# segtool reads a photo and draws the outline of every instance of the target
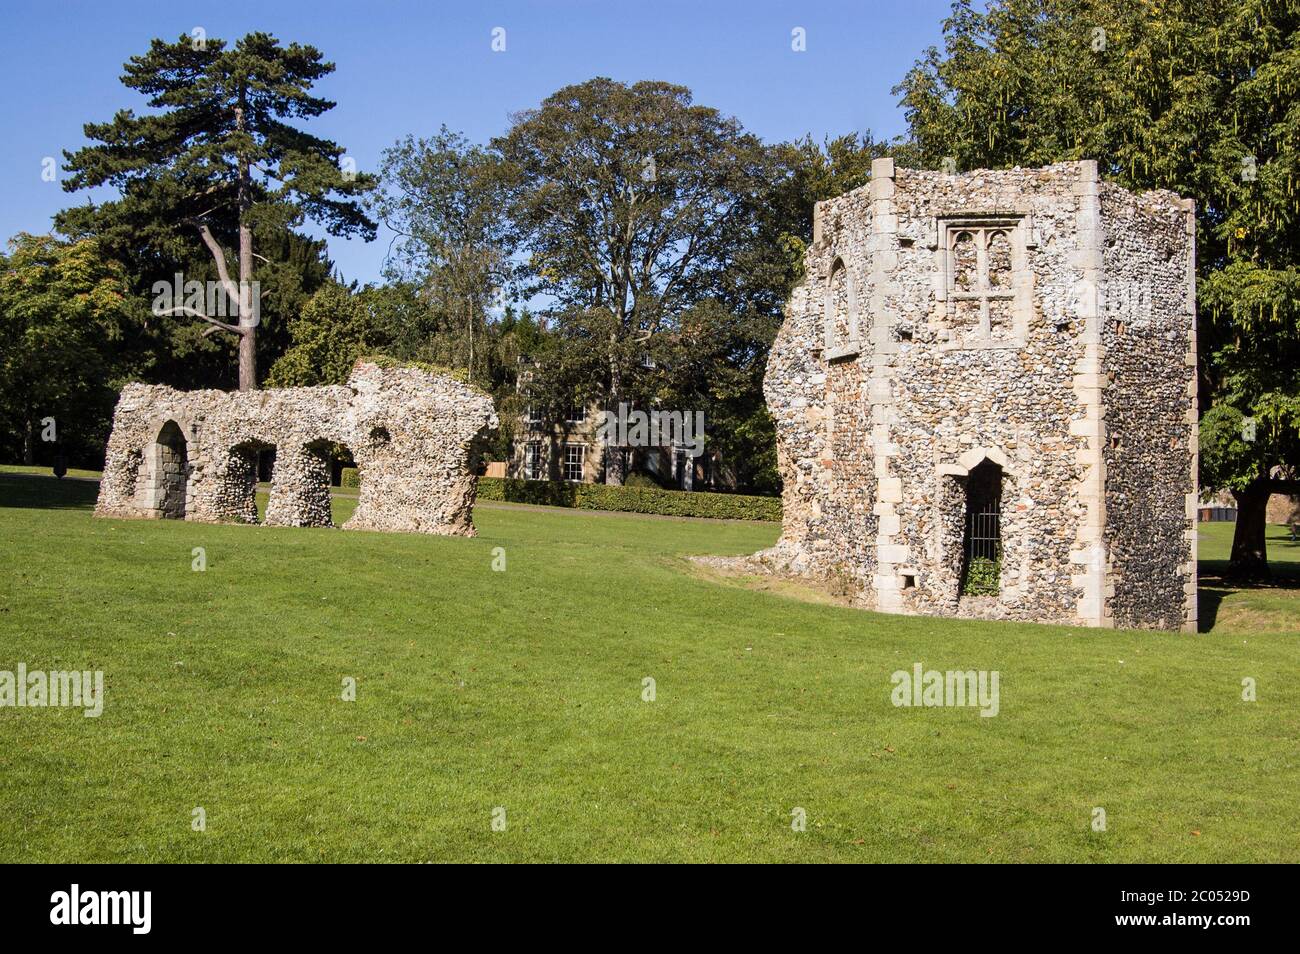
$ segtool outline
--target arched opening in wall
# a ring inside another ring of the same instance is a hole
[[[176,421],[170,419],[162,427],[150,452],[151,473],[148,485],[149,509],[156,511],[157,516],[164,519],[185,519],[189,469],[187,440]]]
[[[824,310],[824,348],[830,350],[856,343],[858,336],[855,296],[851,278],[843,260],[837,257],[832,264],[825,289]]]
[[[330,473],[329,482],[331,487],[355,490],[359,485],[359,470],[355,456],[348,446],[338,443],[334,443],[331,450],[330,461]]]
[[[262,480],[270,481],[274,478],[275,446],[256,440],[248,440],[235,445],[230,450],[224,477],[222,481],[221,496],[227,517],[249,523],[259,523],[259,510],[257,497],[258,485]]]
[[[986,459],[970,471],[966,481],[960,593],[967,596],[996,596],[1000,591],[1003,552],[1001,519],[1003,474],[1002,468],[995,463]]]

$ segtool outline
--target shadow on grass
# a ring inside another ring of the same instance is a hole
[[[99,481],[68,477],[63,479],[47,476],[8,474],[0,474],[0,508],[76,510],[93,508],[97,498]]]
[[[1270,526],[1266,534],[1266,540],[1271,578],[1264,580],[1240,580],[1227,576],[1228,560],[1199,560],[1198,565],[1199,576],[1198,599],[1198,631],[1204,633],[1214,627],[1221,604],[1228,597],[1241,592],[1256,591],[1281,593],[1300,590],[1300,543],[1292,540],[1289,531],[1279,526]]]

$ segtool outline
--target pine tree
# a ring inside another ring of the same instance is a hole
[[[319,116],[336,104],[311,94],[312,85],[335,69],[315,48],[294,43],[284,46],[267,33],[251,33],[229,47],[221,40],[183,36],[173,44],[155,38],[146,54],[132,58],[124,67],[123,84],[148,96],[151,112],[138,116],[130,109],[119,111],[110,122],[86,125],[85,134],[96,143],[65,155],[70,175],[63,185],[68,192],[109,184],[122,195],[112,203],[115,221],[168,220],[178,229],[191,229],[211,255],[235,319],[224,321],[206,311],[180,304],[172,310],[210,323],[209,332],[223,331],[239,336],[239,389],[257,388],[253,234],[256,227],[292,228],[309,217],[335,235],[374,238],[375,226],[356,200],[374,187],[374,177],[356,171],[337,143],[308,134],[290,122]],[[231,259],[222,238],[233,238],[238,279],[232,278]]]

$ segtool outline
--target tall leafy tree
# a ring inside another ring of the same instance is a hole
[[[493,308],[504,305],[504,289],[512,274],[499,158],[443,126],[436,135],[428,139],[405,138],[384,152],[381,171],[383,188],[376,196],[373,208],[396,237],[387,268],[389,278],[416,283],[432,312],[444,318],[447,333],[462,345],[456,365],[465,367],[470,381],[474,381],[486,352],[485,344]]]
[[[63,184],[70,191],[108,184],[120,191],[110,218],[120,228],[187,228],[203,243],[235,316],[233,322],[181,304],[176,310],[208,322],[210,329],[238,336],[240,389],[257,388],[257,303],[253,302],[254,236],[259,228],[286,231],[310,217],[335,235],[374,237],[375,226],[356,199],[374,187],[374,177],[355,171],[344,159],[340,145],[298,129],[291,121],[319,116],[336,104],[311,93],[314,84],[335,69],[314,47],[294,43],[283,47],[272,35],[252,32],[229,47],[219,39],[196,40],[184,35],[174,44],[156,38],[147,53],[130,59],[121,78],[125,85],[146,95],[151,112],[138,116],[131,110],[120,110],[109,123],[87,124],[85,133],[95,144],[66,155],[70,175]]]
[[[909,159],[935,168],[947,158],[960,167],[1027,165],[1093,157],[1104,175],[1132,189],[1166,188],[1197,199],[1202,484],[1231,491],[1240,505],[1230,564],[1234,574],[1266,575],[1265,510],[1270,493],[1300,490],[1300,270],[1300,5],[1291,0],[995,0],[984,11],[960,0],[945,24],[944,49],[928,51],[898,88],[910,124]]]
[[[0,255],[0,430],[7,442],[17,439],[25,463],[33,463],[42,419],[53,418],[53,435],[73,457],[90,462],[107,437],[107,421],[115,396],[112,388],[126,368],[116,360],[117,346],[140,316],[126,296],[125,273],[91,240],[67,244],[51,236],[18,235],[11,243],[9,255]]]
[[[721,276],[736,250],[755,235],[757,208],[768,160],[761,144],[734,119],[694,102],[689,89],[664,82],[624,83],[598,78],[554,92],[537,108],[516,115],[509,131],[492,143],[506,162],[510,215],[526,258],[527,291],[545,294],[553,304],[547,311],[568,351],[582,351],[574,363],[603,370],[594,397],[612,410],[622,400],[649,400],[641,371],[655,336],[673,331],[679,315],[692,304],[722,292]],[[606,482],[621,483],[627,462],[618,452],[606,460]]]
[[[301,312],[290,324],[291,345],[270,369],[267,383],[274,387],[332,385],[345,383],[356,361],[363,356],[384,351],[392,338],[381,316],[366,306],[369,289],[359,294],[338,282],[330,282],[317,291],[302,308]]]

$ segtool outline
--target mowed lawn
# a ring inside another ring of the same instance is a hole
[[[1300,861],[1300,590],[1206,587],[1215,626],[1201,635],[1079,629],[886,616],[804,601],[696,573],[688,554],[744,554],[772,543],[776,526],[480,507],[477,539],[92,519],[95,483],[0,475],[0,669],[102,669],[107,699],[99,719],[72,709],[0,708],[0,862],[467,861]],[[927,669],[999,670],[1000,714],[986,719],[974,708],[894,708],[890,674],[919,662]],[[1224,557],[1231,525],[1207,526],[1202,557]],[[1272,556],[1295,576],[1298,549],[1273,527]],[[206,550],[207,570],[192,570],[193,547]],[[1242,701],[1245,677],[1255,679],[1258,701]],[[807,831],[791,830],[793,809],[806,811]],[[194,808],[204,808],[207,831],[193,831]],[[356,701],[341,699],[347,677],[356,679]],[[1094,809],[1105,809],[1106,831],[1093,831]],[[645,678],[654,679],[655,701],[643,701]]]

